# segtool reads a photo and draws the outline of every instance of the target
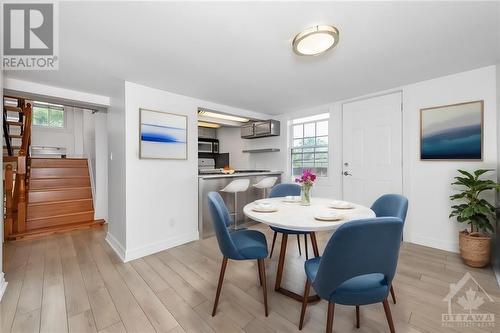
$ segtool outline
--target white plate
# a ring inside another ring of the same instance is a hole
[[[283,202],[292,203],[297,203],[301,201],[301,197],[299,196],[286,196],[285,198],[284,196]]]
[[[336,201],[331,201],[328,205],[328,207],[338,209],[350,209],[354,208],[354,205],[352,203],[344,201],[334,200]]]
[[[338,221],[343,219],[343,215],[340,214],[334,211],[323,211],[315,214],[314,218],[321,221]]]
[[[267,207],[256,205],[253,208],[252,206],[252,210],[256,212],[268,213],[269,212],[274,212],[278,211],[278,208],[274,206]]]

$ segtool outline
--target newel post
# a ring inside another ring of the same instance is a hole
[[[15,226],[15,233],[22,233],[26,231],[27,205],[26,182],[26,152],[22,148],[19,152],[17,167],[16,179],[17,199],[17,220]]]

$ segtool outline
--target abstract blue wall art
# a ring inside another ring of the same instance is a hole
[[[139,157],[142,159],[187,159],[187,116],[163,112],[148,110],[144,109],[140,109],[140,132]]]
[[[421,120],[421,160],[482,160],[483,122],[483,113],[484,101],[474,101],[465,103],[422,109],[420,114]]]

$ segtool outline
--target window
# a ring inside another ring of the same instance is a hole
[[[297,119],[293,120],[291,126],[291,148],[291,172],[294,177],[300,175],[304,169],[310,169],[320,177],[326,177],[328,174],[328,128],[329,114],[325,113],[309,117]]]
[[[33,102],[33,115],[32,120],[34,126],[38,126],[54,128],[64,128],[65,122],[64,106],[60,105],[51,104],[42,102]]]

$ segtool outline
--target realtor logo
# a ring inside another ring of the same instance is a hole
[[[478,309],[486,302],[494,302],[490,296],[473,277],[468,271],[456,284],[450,284],[450,291],[443,300],[448,303],[448,313],[442,313],[442,325],[446,327],[495,327],[495,317],[493,313],[487,313]],[[459,306],[455,306],[458,310],[454,310],[454,302]]]
[[[54,70],[58,69],[58,36],[57,3],[51,2],[37,3],[3,3],[3,40],[2,69],[7,70]]]

